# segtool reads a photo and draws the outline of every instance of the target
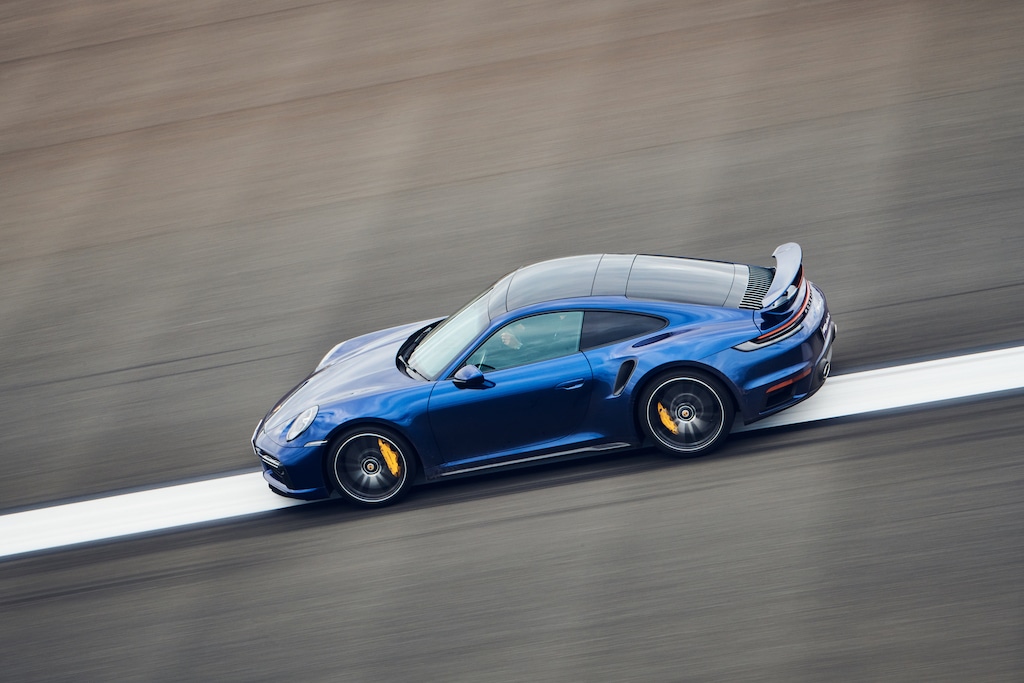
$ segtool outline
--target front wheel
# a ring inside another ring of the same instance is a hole
[[[721,445],[728,435],[734,418],[734,410],[731,398],[718,382],[702,374],[683,369],[664,373],[655,378],[642,393],[638,408],[641,427],[661,451],[677,456],[694,457],[708,453]]]
[[[377,507],[393,503],[408,493],[416,474],[417,459],[407,441],[389,430],[374,426],[347,432],[334,441],[328,463],[328,470],[336,489],[351,502],[364,507]]]

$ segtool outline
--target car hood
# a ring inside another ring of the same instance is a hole
[[[283,446],[286,442],[285,433],[296,416],[310,406],[319,406],[320,410],[313,424],[299,441],[304,441],[330,430],[342,420],[343,405],[347,400],[422,384],[421,380],[413,379],[397,367],[396,358],[398,351],[410,336],[432,321],[424,321],[382,330],[349,340],[335,347],[317,370],[281,399],[264,419],[264,429],[268,436]]]

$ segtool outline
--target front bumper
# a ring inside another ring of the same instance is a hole
[[[263,476],[272,490],[280,495],[305,500],[316,500],[330,497],[331,491],[325,479],[323,467],[325,442],[314,442],[315,445],[292,447],[281,446],[269,438],[263,430],[262,420],[254,432],[251,442],[254,453],[261,463]]]
[[[325,488],[294,489],[289,487],[281,481],[277,477],[273,472],[264,469],[263,476],[272,491],[282,496],[304,500],[319,500],[331,497]]]

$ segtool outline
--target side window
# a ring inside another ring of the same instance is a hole
[[[667,321],[661,318],[647,315],[613,311],[586,311],[582,327],[581,350],[585,351],[601,346],[636,337],[659,330],[667,325]]]
[[[569,355],[579,351],[580,338],[583,321],[583,311],[570,311],[535,315],[520,319],[506,325],[490,336],[467,360],[467,364],[477,365],[484,373]]]

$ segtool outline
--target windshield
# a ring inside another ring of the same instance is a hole
[[[429,380],[436,380],[442,371],[487,328],[489,321],[487,306],[487,290],[456,313],[445,320],[428,334],[415,348],[408,360],[408,365],[413,371]]]

